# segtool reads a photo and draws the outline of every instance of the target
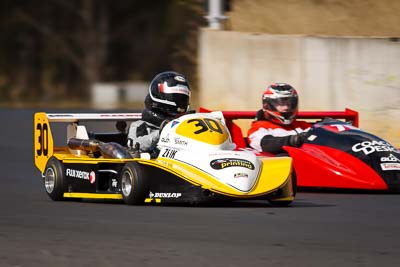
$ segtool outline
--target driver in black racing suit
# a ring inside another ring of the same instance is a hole
[[[150,84],[148,93],[145,99],[145,108],[142,112],[142,119],[131,123],[128,134],[128,146],[138,148],[142,152],[151,152],[155,148],[159,138],[160,129],[169,121],[186,113],[189,109],[190,98],[191,92],[190,87],[185,76],[179,73],[171,71],[167,71],[158,74],[154,77]]]

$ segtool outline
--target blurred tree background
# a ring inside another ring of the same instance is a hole
[[[0,6],[0,101],[16,102],[21,101],[43,102],[62,99],[85,101],[89,99],[90,87],[93,83],[136,80],[150,80],[156,72],[172,69],[186,74],[191,82],[196,83],[197,34],[200,27],[206,25],[203,0],[154,0],[150,1],[136,0],[46,0],[39,1],[19,0],[1,0]]]

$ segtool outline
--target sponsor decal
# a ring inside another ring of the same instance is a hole
[[[175,125],[179,124],[179,121],[174,120],[173,122],[172,120],[171,127],[172,129]]]
[[[174,79],[181,82],[186,82],[186,79],[184,77],[180,76],[175,76]]]
[[[228,158],[224,158],[220,159],[217,159],[213,160],[210,162],[210,166],[214,169],[218,170],[230,167],[243,167],[252,170],[254,170],[255,167],[254,166],[250,161],[242,159]]]
[[[171,193],[164,193],[158,192],[154,193],[150,191],[149,196],[151,198],[179,198],[183,195],[180,193],[175,193],[177,192]]]
[[[332,124],[330,125],[324,125],[323,128],[330,131],[335,132],[339,132],[351,130],[355,129],[359,129],[351,125],[337,124]]]
[[[162,137],[161,140],[161,142],[168,143],[170,142],[169,135],[165,136],[167,137]]]
[[[388,143],[384,141],[363,141],[365,142],[358,143],[354,145],[353,144],[352,151],[357,152],[362,152],[366,155],[376,152],[389,151],[396,152],[396,148],[395,148]]]
[[[188,144],[188,142],[184,140],[182,140],[178,137],[177,136],[174,140],[175,144],[185,146],[189,145]]]
[[[158,162],[159,163],[166,167],[170,168],[174,167],[172,166],[174,165],[169,162],[167,162],[161,159],[159,159]]]
[[[380,164],[383,171],[392,170],[400,170],[400,163],[392,162],[388,163],[382,163]]]
[[[66,171],[66,176],[74,178],[84,179],[85,180],[90,180],[90,176],[89,172],[82,171],[78,170],[72,169],[67,168]]]
[[[235,151],[224,152],[222,151],[220,152],[218,152],[209,154],[210,157],[215,156],[220,156],[220,157],[224,156],[228,157],[229,156],[240,156],[240,153],[235,153]],[[248,149],[243,149],[246,150]]]
[[[135,114],[100,114],[100,117],[108,117],[106,118],[111,117],[111,118],[114,117],[119,117],[134,118],[141,118],[141,115]]]
[[[91,184],[94,184],[96,180],[96,175],[94,171],[91,171],[89,176],[89,180]]]
[[[313,141],[318,137],[315,135],[310,135],[307,139],[307,140],[312,141]]]
[[[111,186],[114,188],[117,188],[118,187],[118,183],[117,179],[113,178],[111,182]]]
[[[171,159],[175,158],[175,156],[178,151],[173,149],[165,149],[164,153],[163,151],[162,157],[173,158]]]
[[[71,114],[47,114],[48,117],[55,117],[53,118],[62,117],[73,117],[73,115]]]
[[[248,178],[248,174],[244,173],[235,173],[234,176],[234,178]]]
[[[391,154],[387,157],[382,157],[380,158],[381,162],[400,162],[400,159],[395,156],[392,154]]]
[[[382,163],[380,164],[383,171],[390,170],[400,170],[400,159],[395,156],[396,155],[391,154],[387,157],[381,157],[380,160]]]

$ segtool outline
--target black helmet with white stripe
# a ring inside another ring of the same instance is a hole
[[[187,112],[189,110],[190,98],[191,92],[190,87],[185,76],[179,73],[171,71],[168,71],[157,74],[150,83],[148,95],[146,96],[145,103],[146,108],[158,113],[162,113],[164,116],[173,117],[177,116],[178,114]]]

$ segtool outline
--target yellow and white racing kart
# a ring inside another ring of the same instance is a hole
[[[288,157],[258,157],[251,151],[236,151],[221,113],[195,113],[182,116],[167,123],[162,129],[157,147],[158,155],[154,156],[139,151],[137,146],[127,147],[127,135],[125,130],[127,122],[141,119],[141,113],[86,113],[60,114],[39,112],[34,115],[34,154],[35,164],[42,175],[46,192],[54,200],[62,200],[67,198],[90,199],[111,199],[122,200],[128,204],[159,203],[200,203],[218,201],[248,199],[263,199],[275,205],[288,205],[294,200],[296,184],[292,180],[292,159]],[[88,128],[93,121],[111,121],[116,123],[117,129],[107,132],[94,131]],[[52,132],[56,122],[58,131],[61,125],[65,125],[66,138],[58,145]]]

